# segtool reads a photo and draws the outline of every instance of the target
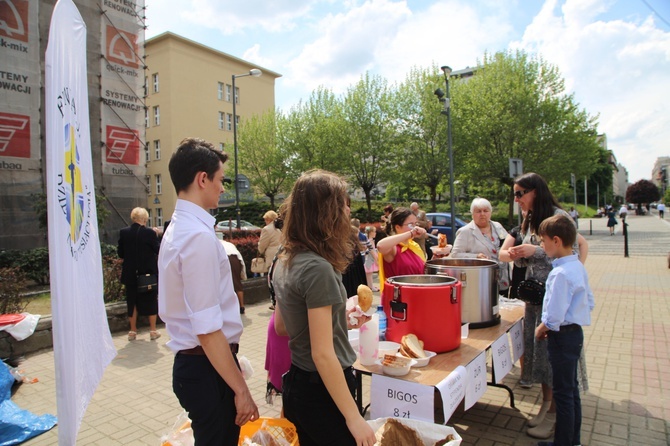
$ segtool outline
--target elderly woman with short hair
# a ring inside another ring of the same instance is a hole
[[[273,210],[269,210],[262,216],[266,224],[262,229],[258,244],[258,250],[259,256],[265,258],[265,274],[269,269],[270,265],[281,244],[281,231],[275,227],[275,222],[279,215]]]
[[[458,230],[451,254],[451,258],[474,258],[498,261],[501,273],[499,283],[499,292],[507,291],[509,285],[509,263],[499,261],[499,251],[508,234],[501,224],[491,220],[492,206],[486,198],[475,198],[471,204],[472,221]]]

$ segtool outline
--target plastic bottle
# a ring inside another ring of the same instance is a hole
[[[384,341],[386,340],[387,318],[384,312],[383,307],[382,305],[378,305],[376,313],[377,314],[379,315],[379,339],[380,341]]]

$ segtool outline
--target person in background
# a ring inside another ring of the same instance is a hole
[[[383,290],[386,277],[406,275],[423,274],[426,260],[424,250],[414,241],[415,237],[420,238],[425,235],[426,230],[416,225],[418,219],[409,209],[401,207],[393,211],[387,225],[387,237],[379,241],[377,248],[379,252],[379,272],[380,290]]]
[[[499,252],[508,234],[501,224],[491,220],[492,206],[486,198],[475,198],[471,204],[470,210],[473,218],[471,222],[457,231],[453,247],[450,254],[452,258],[472,258],[493,260],[498,263],[500,273],[498,282],[500,294],[506,294],[509,287],[509,264],[499,260]]]
[[[624,203],[623,203],[618,212],[619,216],[624,224],[628,213],[628,208],[626,204]]]
[[[609,229],[611,237],[612,236],[613,236],[615,231],[615,227],[618,223],[616,219],[616,213],[613,208],[612,209],[611,207],[607,213],[608,222],[607,220],[607,226]],[[619,215],[621,216],[623,222],[625,223],[625,217],[627,213],[621,213],[620,211]]]
[[[513,185],[515,201],[525,215],[521,228],[523,244],[500,250],[500,259],[504,261],[514,261],[514,266],[527,267],[525,279],[534,279],[545,284],[552,267],[551,260],[540,246],[541,239],[537,232],[542,221],[554,215],[563,215],[570,219],[569,214],[562,209],[550,191],[546,182],[540,175],[531,172],[517,177]],[[548,359],[546,340],[536,340],[535,329],[541,322],[542,306],[526,304],[524,318],[524,354],[521,381],[541,384],[543,401],[539,413],[528,421],[528,435],[535,438],[544,439],[552,437],[555,427],[555,410],[551,385],[552,381],[551,368]],[[581,360],[579,373],[583,390],[588,388],[585,361]],[[573,248],[578,254],[581,248],[576,241]]]
[[[661,203],[658,203],[657,208],[659,214],[659,218],[662,219],[664,219],[665,204],[663,202],[659,202]]]
[[[216,149],[212,144],[198,138],[188,138],[183,140],[169,161],[169,172],[178,197],[170,225],[164,235],[159,256],[159,314],[170,337],[167,346],[175,353],[172,382],[173,391],[190,418],[196,445],[214,445],[237,446],[241,424],[259,419],[259,412],[240,370],[236,355],[243,329],[238,300],[234,290],[230,263],[222,244],[218,243],[214,228],[215,220],[208,210],[217,208],[220,196],[223,192],[224,166],[228,155]]]
[[[371,246],[365,257],[365,268],[367,284],[373,291],[380,291],[374,284],[373,274],[379,271],[378,260],[378,252],[375,245],[376,230],[375,226],[366,226],[365,230],[365,234]]]
[[[240,310],[240,314],[245,314],[244,297],[244,289],[242,281],[247,279],[246,268],[243,257],[237,248],[234,244],[225,240],[220,240],[228,257],[230,265],[234,289],[238,299]]]
[[[350,237],[353,239],[354,250],[351,262],[342,275],[342,281],[349,297],[356,295],[358,286],[362,284],[366,284],[366,275],[364,262],[366,249],[365,245],[361,242],[361,233],[358,226],[352,225]],[[364,238],[366,234],[362,234]]]
[[[381,222],[381,226],[382,230],[386,231],[386,227],[387,225],[390,221],[390,216],[393,211],[393,207],[390,203],[383,208],[383,210],[384,214],[380,217]]]
[[[576,228],[580,227],[579,226],[578,222],[579,214],[577,210],[572,206],[570,208],[569,214],[575,223]]]
[[[372,446],[376,441],[374,432],[359,412],[354,399],[356,383],[352,366],[356,359],[356,355],[348,340],[347,328],[357,328],[370,317],[357,318],[356,327],[348,327],[348,315],[346,309],[347,294],[340,276],[350,263],[356,243],[349,220],[347,185],[343,179],[332,173],[321,170],[311,170],[301,175],[282,206],[284,225],[282,237],[284,251],[279,256],[273,272],[272,282],[276,297],[275,328],[279,335],[289,334],[292,365],[283,380],[283,405],[286,418],[296,426],[299,443],[303,445]]]
[[[137,274],[158,274],[157,257],[160,245],[156,231],[145,227],[148,220],[148,211],[141,207],[136,207],[131,212],[132,225],[126,228],[121,229],[117,249],[118,256],[123,259],[121,281],[125,289],[130,329],[128,335],[128,341],[134,341],[137,337],[137,315],[147,315],[150,327],[150,340],[156,340],[161,336],[156,327],[158,308],[157,289],[146,293],[137,293]]]
[[[269,210],[262,216],[266,224],[262,229],[258,244],[258,250],[259,256],[265,258],[265,274],[268,270],[271,263],[281,244],[281,231],[275,227],[275,221],[278,217],[278,214],[274,210]]]
[[[420,209],[418,203],[414,202],[410,204],[410,210],[417,217],[416,226],[417,226],[425,230],[423,235],[418,236],[414,239],[421,248],[424,253],[424,257],[426,257],[426,239],[428,238],[427,231],[429,227],[429,222],[426,216],[426,212]]]
[[[286,335],[279,335],[275,328],[275,314],[273,313],[270,318],[267,330],[265,369],[268,373],[266,388],[266,402],[272,405],[274,401],[274,397],[281,394],[283,390],[282,376],[290,369],[291,363],[291,354],[289,346],[289,337]],[[276,257],[272,263],[268,272],[268,286],[273,310],[276,303],[276,295],[274,289],[273,281],[274,269],[276,265]],[[282,407],[281,416],[284,416]],[[277,255],[283,250],[281,248]]]
[[[556,410],[556,431],[553,442],[539,442],[538,446],[571,446],[581,444],[581,424],[582,418],[581,401],[578,383],[578,365],[584,341],[582,326],[588,326],[591,322],[590,314],[595,306],[594,296],[589,285],[587,272],[574,253],[572,247],[576,238],[576,229],[566,216],[556,215],[543,221],[539,228],[539,234],[542,238],[542,245],[548,257],[553,258],[553,268],[547,279],[545,296],[542,309],[542,321],[535,331],[535,339],[547,339],[549,358],[553,374],[552,387]]]

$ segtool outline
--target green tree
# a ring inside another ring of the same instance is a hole
[[[289,165],[294,179],[304,171],[314,168],[318,168],[336,172],[342,172],[344,164],[341,151],[341,104],[332,91],[320,86],[317,90],[313,91],[309,99],[294,106],[279,124],[281,143],[291,154],[289,158]]]
[[[364,191],[368,212],[368,220],[372,219],[371,192],[375,187],[391,178],[398,165],[402,163],[396,155],[401,144],[397,125],[399,119],[398,106],[395,92],[382,77],[366,73],[356,84],[347,90],[342,103],[342,118],[341,126],[343,139],[341,155],[347,167],[348,173],[351,183]]]
[[[240,123],[238,141],[239,161],[242,169],[248,176],[257,192],[270,198],[271,208],[275,209],[275,199],[280,192],[285,192],[288,183],[289,169],[286,159],[289,159],[287,150],[282,143],[282,139],[277,132],[284,127],[277,124],[285,119],[279,111],[271,110],[259,116],[255,115]]]
[[[513,218],[512,180],[509,176],[508,158],[519,158],[523,160],[525,172],[536,171],[550,182],[561,183],[569,181],[571,172],[580,178],[591,175],[597,157],[596,120],[578,107],[572,95],[565,94],[564,82],[557,68],[537,57],[519,51],[486,54],[480,67],[471,78],[453,82],[452,116],[455,165],[475,183],[493,180],[509,186],[509,223]]]
[[[431,203],[431,210],[435,212],[438,193],[444,181],[448,181],[449,169],[447,138],[447,119],[441,112],[443,108],[433,92],[443,81],[437,66],[429,68],[413,68],[398,89],[398,101],[403,112],[399,127],[402,137],[404,149],[401,165],[398,170],[397,181],[403,182],[408,189],[413,189],[422,196],[428,193]]]

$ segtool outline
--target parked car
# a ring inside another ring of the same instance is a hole
[[[432,224],[430,231],[437,229],[439,233],[447,234],[447,239],[449,244],[453,244],[454,238],[451,232],[451,213],[427,213],[426,217]],[[467,223],[457,217],[456,216],[454,225],[456,231],[467,224]]]
[[[221,231],[223,232],[228,231],[232,228],[233,230],[237,229],[237,223],[234,219],[232,220],[222,220],[216,224],[216,231]],[[262,228],[256,226],[249,222],[244,220],[240,220],[240,228],[238,229],[245,230],[259,230]]]

